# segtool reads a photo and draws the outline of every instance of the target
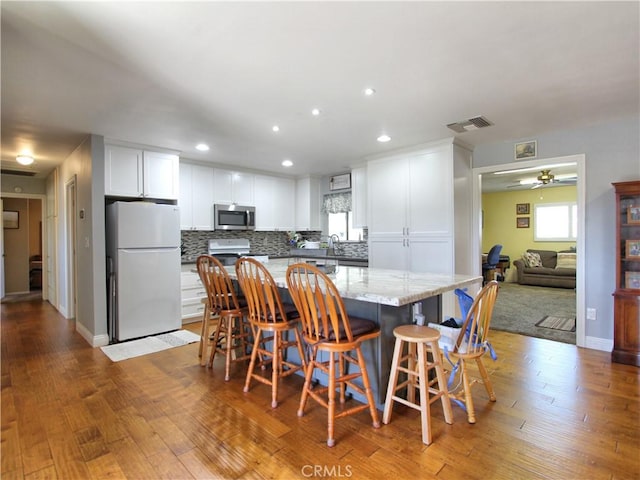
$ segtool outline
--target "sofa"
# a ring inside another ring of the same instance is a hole
[[[515,260],[513,263],[517,271],[517,283],[524,285],[530,285],[550,287],[572,288],[576,288],[576,255],[575,251],[565,251],[559,252],[547,250],[528,249],[525,253],[522,258]]]

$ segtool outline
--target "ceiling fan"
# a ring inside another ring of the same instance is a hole
[[[567,174],[555,175],[550,173],[550,169],[543,169],[536,178],[527,178],[519,180],[516,184],[508,186],[507,188],[521,187],[522,186],[531,185],[530,189],[534,189],[551,184],[575,184],[577,180],[577,174]]]

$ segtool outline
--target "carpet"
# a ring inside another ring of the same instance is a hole
[[[575,344],[576,332],[541,327],[536,325],[543,316],[576,317],[576,292],[572,289],[520,285],[516,283],[501,282],[491,322],[491,329],[504,331],[551,340]]]
[[[575,317],[571,317],[555,316],[549,315],[544,317],[538,322],[535,325],[539,327],[547,328],[566,331],[570,331],[575,332],[576,326],[576,321]]]
[[[176,347],[200,341],[200,336],[188,330],[180,330],[173,332],[157,335],[101,347],[101,349],[113,362],[117,362],[131,358],[149,354]]]

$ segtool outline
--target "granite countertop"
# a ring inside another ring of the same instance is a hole
[[[321,258],[332,260],[340,262],[341,260],[347,262],[356,262],[364,264],[368,264],[368,258],[357,257],[345,255],[330,255]],[[185,255],[181,257],[181,264],[195,264],[197,259],[199,255]],[[295,258],[288,255],[284,255],[282,256],[269,256],[270,260]],[[307,258],[305,257],[298,257],[301,258]]]
[[[399,270],[384,269],[338,265],[335,272],[329,275],[335,284],[343,298],[393,306],[401,306],[415,302],[482,281],[482,276],[436,274],[430,273],[417,273]],[[271,259],[265,265],[280,288],[286,288],[286,270],[291,262],[287,259]],[[235,279],[235,271],[233,267],[226,267],[231,276]]]

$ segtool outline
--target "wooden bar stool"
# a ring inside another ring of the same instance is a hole
[[[438,345],[439,331],[429,327],[414,325],[404,325],[395,328],[393,332],[396,339],[383,416],[383,424],[389,424],[394,400],[421,412],[422,439],[424,444],[428,445],[432,442],[430,422],[430,404],[441,398],[446,423],[453,424],[452,410],[447,389],[447,383],[442,363],[442,356]],[[405,399],[396,395],[396,391],[407,388],[407,398]],[[400,371],[407,375],[407,380],[397,384]],[[436,377],[430,381],[427,374],[431,369],[435,369]],[[415,402],[415,388],[419,389],[419,401]],[[432,356],[432,361],[428,360],[427,355],[430,351]],[[403,354],[405,343],[407,347],[407,355]]]
[[[225,354],[225,382],[230,380],[230,365],[232,361],[241,361],[250,359],[249,351],[251,344],[250,340],[254,333],[246,319],[247,313],[247,304],[244,297],[236,295],[231,278],[222,263],[214,257],[209,255],[203,255],[198,258],[198,271],[202,271],[201,278],[206,287],[208,296],[201,334],[201,363],[212,367],[216,353]],[[218,319],[213,335],[209,330],[209,323],[210,317]],[[211,353],[207,363],[206,356],[209,338],[211,342]]]

